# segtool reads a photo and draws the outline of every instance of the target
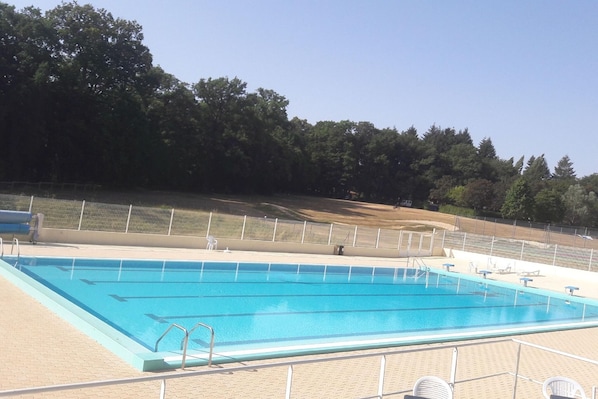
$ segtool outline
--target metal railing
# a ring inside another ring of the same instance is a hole
[[[209,330],[211,335],[209,352],[208,359],[208,366],[211,366],[212,362],[214,343],[215,336],[214,329],[210,326],[204,323],[198,322],[189,330],[175,323],[172,323],[157,340],[155,346],[155,352],[158,352],[159,343],[173,328],[177,328],[183,332],[184,336],[181,342],[182,357],[181,362],[181,369],[185,369],[186,362],[189,337],[198,327],[203,327]]]
[[[361,363],[368,362],[369,368],[361,369],[370,374],[367,381],[373,381],[361,396],[352,395],[346,397],[369,398],[401,397],[412,390],[413,382],[420,376],[433,373],[449,382],[454,388],[457,397],[474,397],[494,386],[501,391],[496,397],[528,398],[540,396],[542,382],[549,377],[560,374],[565,366],[578,371],[573,378],[590,392],[592,399],[596,399],[596,376],[598,372],[598,361],[517,339],[496,339],[492,340],[405,348],[375,353],[352,353],[340,356],[330,356],[313,359],[293,358],[283,361],[230,367],[204,368],[200,370],[146,375],[137,377],[18,389],[0,391],[0,397],[38,394],[48,392],[62,392],[71,390],[153,382],[160,382],[160,398],[166,398],[166,381],[178,379],[192,379],[218,374],[232,375],[239,372],[278,368],[287,369],[286,380],[278,382],[285,385],[285,398],[291,399],[294,393],[303,398],[301,387],[294,389],[295,374],[305,373],[307,369],[297,367],[304,365],[315,367],[319,364],[326,364],[330,367],[336,367],[333,363],[338,362],[338,381],[329,381],[330,389],[338,389],[334,383],[343,384],[341,373],[343,362],[357,361]],[[524,353],[523,348],[533,351],[540,351],[543,361],[541,365],[534,363]],[[486,358],[487,365],[480,365],[479,357],[494,353],[493,358]],[[251,384],[243,388],[250,397]],[[371,363],[379,359],[378,371]],[[178,396],[175,390],[172,395]]]
[[[598,271],[598,256],[594,256],[594,250],[598,248],[598,240],[591,240],[581,235],[570,235],[515,225],[509,227],[505,236],[493,235],[488,233],[498,233],[500,229],[490,226],[490,222],[484,221],[484,228],[479,228],[480,221],[468,221],[462,217],[457,218],[462,229],[457,231],[441,230],[418,232],[336,224],[231,215],[210,212],[117,205],[13,195],[0,194],[0,209],[20,210],[44,214],[44,228],[116,232],[203,237],[211,235],[220,239],[250,240],[302,244],[341,245],[345,247],[387,249],[395,250],[402,256],[427,256],[439,249],[458,249],[490,256],[510,258],[589,271]],[[467,223],[474,223],[476,233],[469,232]]]

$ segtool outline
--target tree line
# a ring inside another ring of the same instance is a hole
[[[3,150],[0,159],[0,180],[15,180],[92,183],[114,188],[137,187],[198,192],[239,193],[299,193],[393,204],[399,198],[422,204],[456,205],[509,218],[598,227],[597,174],[577,179],[570,157],[564,156],[551,172],[543,156],[500,160],[489,137],[475,145],[467,129],[459,130],[434,125],[420,135],[413,126],[401,132],[394,128],[379,128],[368,122],[323,121],[313,124],[296,117],[288,119],[286,97],[263,87],[249,93],[246,83],[236,77],[203,78],[190,85],[152,64],[151,50],[144,45],[142,29],[138,23],[113,17],[109,11],[71,1],[45,12],[31,6],[22,10],[0,2],[0,142]]]

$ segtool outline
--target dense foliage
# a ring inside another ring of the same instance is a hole
[[[240,193],[294,192],[339,197],[355,197],[368,201],[395,203],[397,198],[413,200],[417,204],[433,203],[456,205],[516,218],[598,226],[597,198],[598,175],[577,179],[571,160],[565,155],[551,173],[543,156],[517,161],[499,159],[489,137],[475,146],[468,131],[432,126],[420,136],[413,126],[404,131],[387,128],[379,129],[369,122],[321,121],[314,125],[298,118],[287,118],[288,99],[268,88],[248,93],[246,83],[237,78],[204,78],[190,85],[152,65],[151,51],[143,44],[142,28],[135,22],[114,18],[107,10],[66,2],[43,14],[36,7],[19,10],[0,2],[0,141],[3,150],[0,159],[0,180],[96,183],[112,187],[140,187],[201,192]]]

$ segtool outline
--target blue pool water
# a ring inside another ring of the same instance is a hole
[[[164,358],[180,352],[183,333],[175,329],[162,338],[156,351],[156,343],[172,323],[189,330],[199,322],[212,327],[215,333],[214,357],[223,359],[236,360],[304,353],[314,353],[525,333],[598,325],[598,302],[517,286],[436,270],[425,271],[413,268],[397,268],[254,263],[21,257],[10,266],[57,293],[150,353],[158,352]],[[189,353],[205,354],[209,347],[209,331],[199,327],[189,337]]]

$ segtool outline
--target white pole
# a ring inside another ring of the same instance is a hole
[[[333,230],[333,225],[331,222],[329,234],[328,245],[332,244],[331,243],[332,234]]]
[[[206,237],[207,239],[209,236],[209,235],[211,224],[212,216],[212,212],[210,212],[208,224],[207,228]]]
[[[353,243],[353,247],[357,246],[356,245],[357,234],[358,226],[355,226],[354,235]]]
[[[291,364],[288,369],[287,380],[286,390],[285,399],[290,399],[291,397],[291,392],[293,373],[293,367]]]
[[[379,246],[379,241],[381,229],[379,228],[377,233],[376,244],[375,248],[377,249]]]
[[[303,245],[304,241],[307,221],[304,221],[304,224],[302,234],[301,242]]]
[[[378,392],[377,397],[380,399],[384,398],[383,397],[384,374],[385,375],[386,358],[384,354],[381,359],[380,371],[379,378]]]
[[[273,232],[273,236],[272,241],[275,242],[276,233],[277,229],[277,226],[278,218],[276,218],[275,221]]]
[[[244,233],[246,225],[246,220],[247,216],[245,214],[244,216],[242,230],[241,236],[241,240],[245,239],[244,238]]]
[[[128,231],[130,220],[132,209],[132,203],[129,208],[129,210],[126,224],[125,233],[128,233]]]
[[[81,229],[82,221],[85,205],[85,200],[82,201],[82,206],[81,210],[79,223],[78,227],[78,231],[82,230]]]
[[[171,213],[170,221],[169,226],[168,233],[169,237],[171,234],[171,230],[173,221],[174,213],[174,208],[172,208]]]

